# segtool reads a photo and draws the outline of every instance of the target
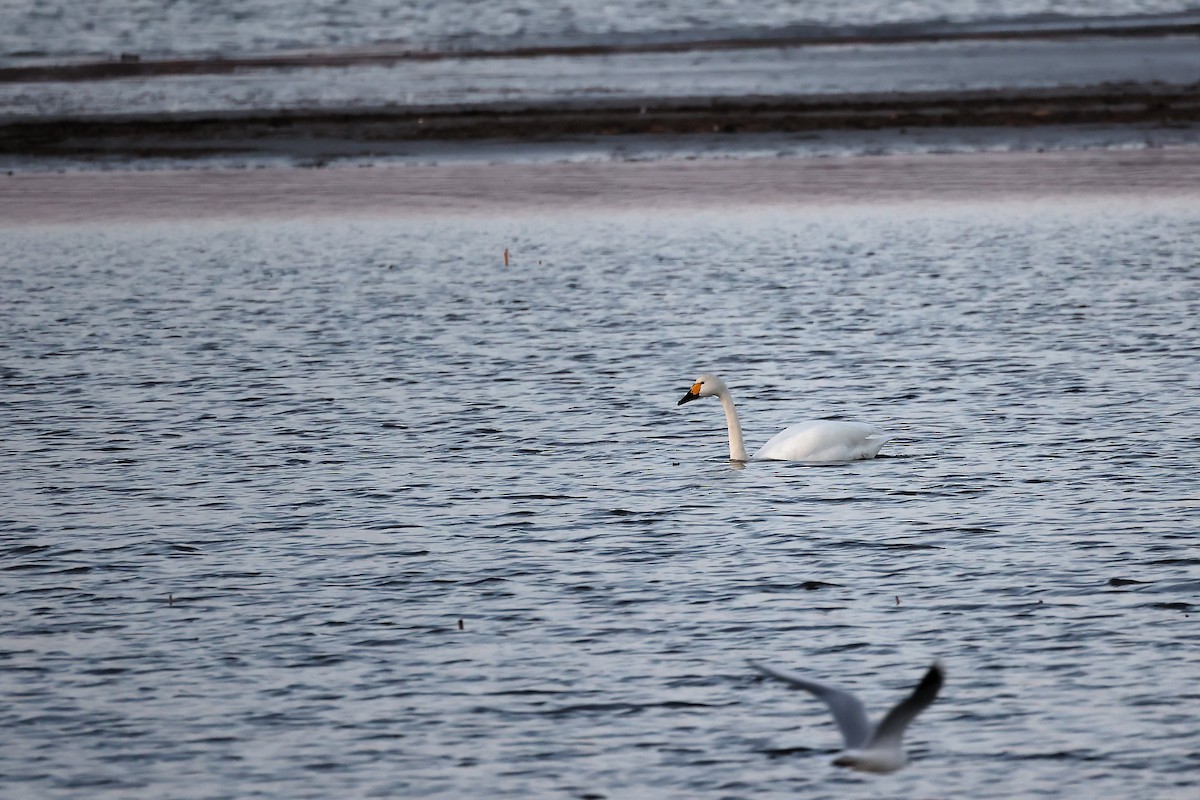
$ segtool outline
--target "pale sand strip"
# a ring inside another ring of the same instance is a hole
[[[717,208],[756,205],[811,205],[1072,197],[1195,197],[1200,213],[1200,146],[1168,149],[1066,151],[1046,153],[973,153],[834,158],[780,158],[573,163],[405,165],[311,169],[184,170],[27,173],[0,176],[0,226],[128,221],[469,214],[669,208]]]

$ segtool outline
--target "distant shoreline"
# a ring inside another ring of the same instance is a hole
[[[1200,13],[1108,19],[1053,18],[967,23],[922,23],[836,28],[799,27],[691,35],[641,34],[595,42],[586,38],[521,46],[515,41],[459,52],[409,52],[389,47],[227,57],[146,59],[127,53],[118,61],[0,67],[0,170],[259,166],[389,162],[428,163],[476,158],[537,159],[550,150],[568,161],[575,157],[625,158],[755,154],[806,155],[928,151],[1003,147],[1008,133],[1014,148],[1177,146],[1197,140],[1200,129]],[[1086,129],[1073,143],[1070,129]]]
[[[1109,198],[1200,201],[1200,146],[1163,149],[944,154],[873,157],[712,159],[588,163],[399,165],[371,167],[92,171],[0,175],[0,227],[121,222],[283,219],[469,214],[560,213],[648,209],[735,209],[759,206],[828,207],[843,204],[967,203],[980,200],[1097,199]]]
[[[191,161],[226,157],[287,156],[318,162],[349,158],[387,158],[401,154],[414,144],[433,142],[466,144],[489,141],[535,144],[593,137],[618,144],[623,137],[675,137],[752,134],[807,134],[826,131],[902,131],[910,129],[958,130],[984,127],[1018,129],[1071,125],[1188,127],[1200,124],[1200,82],[1184,86],[1153,84],[950,92],[860,94],[829,97],[753,97],[642,98],[610,101],[497,103],[466,106],[205,112],[0,121],[0,156],[12,159],[136,160],[157,159]]]

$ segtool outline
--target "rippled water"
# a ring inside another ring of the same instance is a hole
[[[176,0],[166,3],[143,0],[95,0],[86,4],[52,0],[20,3],[0,1],[0,58],[111,56],[125,50],[153,56],[357,47],[396,43],[414,46],[433,46],[545,42],[547,38],[564,42],[644,34],[705,35],[802,25],[833,27],[915,22],[996,20],[1044,15],[1095,18],[1140,14],[1166,14],[1199,9],[1196,0],[1008,0],[964,3],[960,0],[807,0],[801,4],[762,0],[544,0],[420,0],[398,4],[389,0],[357,0],[353,3],[324,0]]]
[[[5,797],[1080,797],[1192,797],[1200,783],[1196,629],[1200,587],[1195,451],[1200,441],[1200,219],[1191,203],[1117,207],[1094,203],[756,211],[444,218],[7,231],[0,259],[0,626],[0,786]],[[936,655],[950,672],[943,695],[909,732],[913,766],[891,777],[859,777],[827,765],[838,736],[819,703],[752,675],[746,656],[857,687],[876,714],[909,688]],[[778,463],[729,464],[719,406],[675,403],[695,374],[710,368],[732,384],[751,448],[805,415],[835,415],[875,422],[899,434],[878,460],[818,467]]]

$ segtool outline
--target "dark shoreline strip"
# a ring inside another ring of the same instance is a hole
[[[135,54],[124,54],[116,60],[0,67],[0,83],[76,82],[183,75],[216,75],[248,70],[382,66],[409,61],[434,61],[446,59],[519,59],[549,57],[574,57],[843,45],[882,45],[976,41],[1047,40],[1086,37],[1125,37],[1200,36],[1200,23],[1193,14],[1164,19],[1151,16],[1106,20],[1015,25],[949,25],[905,24],[837,29],[799,27],[758,34],[705,39],[649,38],[643,41],[606,42],[520,46],[501,49],[429,50],[383,47],[337,52],[293,52],[259,56],[143,59]]]
[[[15,120],[0,124],[0,154],[12,156],[182,158],[302,149],[311,152],[313,145],[335,145],[341,156],[378,155],[403,142],[507,140],[526,142],[550,142],[577,137],[791,133],[837,130],[895,130],[906,128],[1034,127],[1051,125],[1128,124],[1186,125],[1200,123],[1200,83],[1184,86],[1145,84],[1058,89],[813,97],[696,98],[672,100],[632,100],[603,103],[528,105],[507,104],[393,109],[294,110],[265,112]]]

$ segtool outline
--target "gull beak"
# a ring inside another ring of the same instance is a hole
[[[699,392],[701,385],[700,382],[692,385],[687,394],[682,397],[677,404],[677,407],[689,402],[700,398]]]

